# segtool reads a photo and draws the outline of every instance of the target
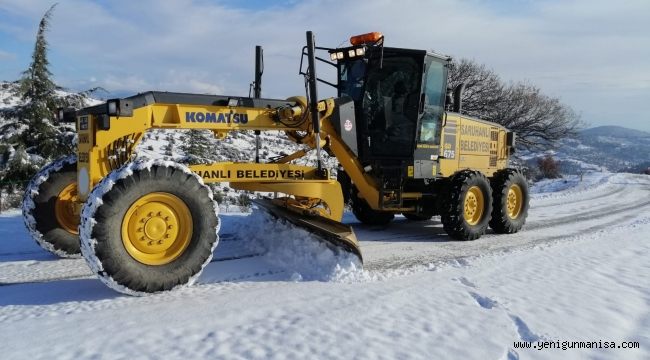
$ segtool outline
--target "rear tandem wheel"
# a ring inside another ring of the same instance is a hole
[[[529,206],[529,194],[527,181],[522,173],[516,169],[508,168],[497,172],[491,180],[491,185],[494,199],[493,206],[492,217],[490,221],[490,226],[496,233],[507,234],[518,232],[523,226],[527,218]]]

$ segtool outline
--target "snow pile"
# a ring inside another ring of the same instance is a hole
[[[438,271],[447,267],[457,267],[461,263],[442,261],[425,264],[418,264],[391,269],[369,270],[358,268],[337,268],[331,279],[334,282],[350,284],[356,283],[377,282],[386,281],[392,279],[424,272],[431,271]]]
[[[140,160],[128,163],[121,167],[121,168],[110,173],[97,184],[89,195],[87,200],[84,204],[82,209],[79,230],[81,245],[81,252],[93,273],[97,274],[102,282],[114,290],[130,295],[142,296],[150,294],[136,291],[125,287],[115,281],[112,277],[105,273],[100,259],[98,259],[95,253],[95,247],[98,241],[91,237],[93,228],[97,223],[94,218],[96,211],[103,203],[102,199],[105,194],[110,191],[117,181],[131,176],[135,171],[139,171],[145,169],[149,169],[153,166],[158,166],[176,168],[194,177],[201,184],[207,188],[209,197],[213,202],[213,209],[218,218],[219,210],[218,205],[213,199],[213,193],[203,182],[202,178],[197,175],[185,166],[174,162],[157,159],[155,160]],[[173,289],[189,286],[195,283],[204,268],[213,259],[211,254],[203,264],[200,271],[190,278],[187,283],[176,287]],[[220,222],[214,231],[218,234],[216,240],[212,247],[211,253],[213,253],[219,242],[218,231],[219,233]]]
[[[608,185],[610,177],[614,175],[614,174],[606,172],[588,172],[582,175],[566,175],[562,178],[558,179],[545,179],[534,183],[530,189],[530,193],[535,195],[536,199],[563,196],[570,192],[575,193],[575,192],[590,191],[598,187]]]
[[[243,218],[239,221],[232,224],[230,231],[236,234],[237,238],[246,243],[246,247],[255,252],[265,254],[265,260],[274,266],[283,268],[290,274],[292,281],[329,281],[339,278],[342,274],[359,272],[361,267],[356,256],[345,252],[336,253],[319,240],[317,236],[287,222],[276,218],[264,211],[256,208],[250,216]]]

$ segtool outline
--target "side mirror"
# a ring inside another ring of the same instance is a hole
[[[465,83],[461,83],[456,86],[453,92],[453,112],[459,113],[460,114],[461,113],[462,105],[462,95],[465,88]]]
[[[511,154],[515,153],[516,145],[516,135],[514,132],[510,131],[509,130],[506,134],[506,145],[510,148],[510,152]]]

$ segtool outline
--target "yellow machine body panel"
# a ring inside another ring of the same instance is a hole
[[[311,123],[303,115],[306,102],[303,98],[287,99],[287,105],[280,108],[254,108],[235,106],[207,106],[157,103],[136,108],[127,116],[111,116],[99,114],[83,114],[77,117],[77,126],[79,137],[78,166],[79,201],[85,201],[93,187],[111,171],[132,160],[135,149],[147,129],[201,129],[212,130],[217,137],[224,138],[230,131],[243,130],[278,130],[291,131],[302,130],[309,135],[298,141],[311,148],[315,146],[315,135],[310,131]],[[275,163],[235,162],[221,162],[210,164],[190,165],[190,169],[202,178],[205,183],[229,182],[234,189],[279,193],[295,196],[301,200],[292,202],[290,207],[337,221],[341,220],[344,207],[340,184],[334,179],[316,173],[316,168],[287,163],[290,159],[282,159]],[[330,99],[319,103],[318,109],[322,111],[322,121],[326,122],[334,106]],[[320,139],[323,145],[336,134],[323,132]],[[299,151],[295,158],[303,157],[307,151]]]
[[[157,104],[135,108],[130,116],[116,116],[84,114],[77,117],[77,129],[79,136],[78,159],[79,181],[79,191],[82,202],[99,181],[110,172],[129,160],[145,131],[156,128],[177,129],[205,129],[214,131],[215,135],[222,138],[226,136],[229,131],[250,129],[255,130],[281,130],[287,128],[270,117],[274,116],[292,117],[301,115],[300,109],[285,108],[279,114],[277,109],[254,109],[242,107],[207,106],[186,106],[178,104]],[[102,130],[102,122],[110,125]]]
[[[497,171],[506,167],[509,154],[509,149],[506,143],[506,129],[496,124],[453,113],[448,113],[441,134],[441,144],[438,176],[448,177],[463,169],[472,169],[479,170],[487,176],[491,176]]]

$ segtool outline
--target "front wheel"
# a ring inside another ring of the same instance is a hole
[[[362,223],[368,225],[381,225],[381,226],[389,224],[394,218],[394,214],[386,212],[382,212],[378,211],[372,209],[365,199],[359,198],[355,189],[352,194],[351,199],[351,203],[352,211],[356,218]]]
[[[79,218],[77,203],[77,156],[68,156],[55,161],[46,166],[34,176],[27,187],[23,199],[23,216],[27,229],[37,244],[47,251],[61,257],[79,257],[80,249],[78,232]]]
[[[80,231],[82,254],[92,269],[106,285],[120,292],[135,295],[171,290],[177,287],[193,283],[212,257],[212,252],[218,241],[219,220],[217,216],[217,206],[211,191],[199,178],[183,165],[159,161],[130,163],[111,173],[95,187],[82,211]]]
[[[490,227],[497,233],[508,234],[518,232],[523,226],[528,215],[529,203],[529,196],[528,185],[526,180],[522,173],[515,169],[504,169],[497,172],[491,180],[491,185],[494,195],[492,217],[490,223]]]

